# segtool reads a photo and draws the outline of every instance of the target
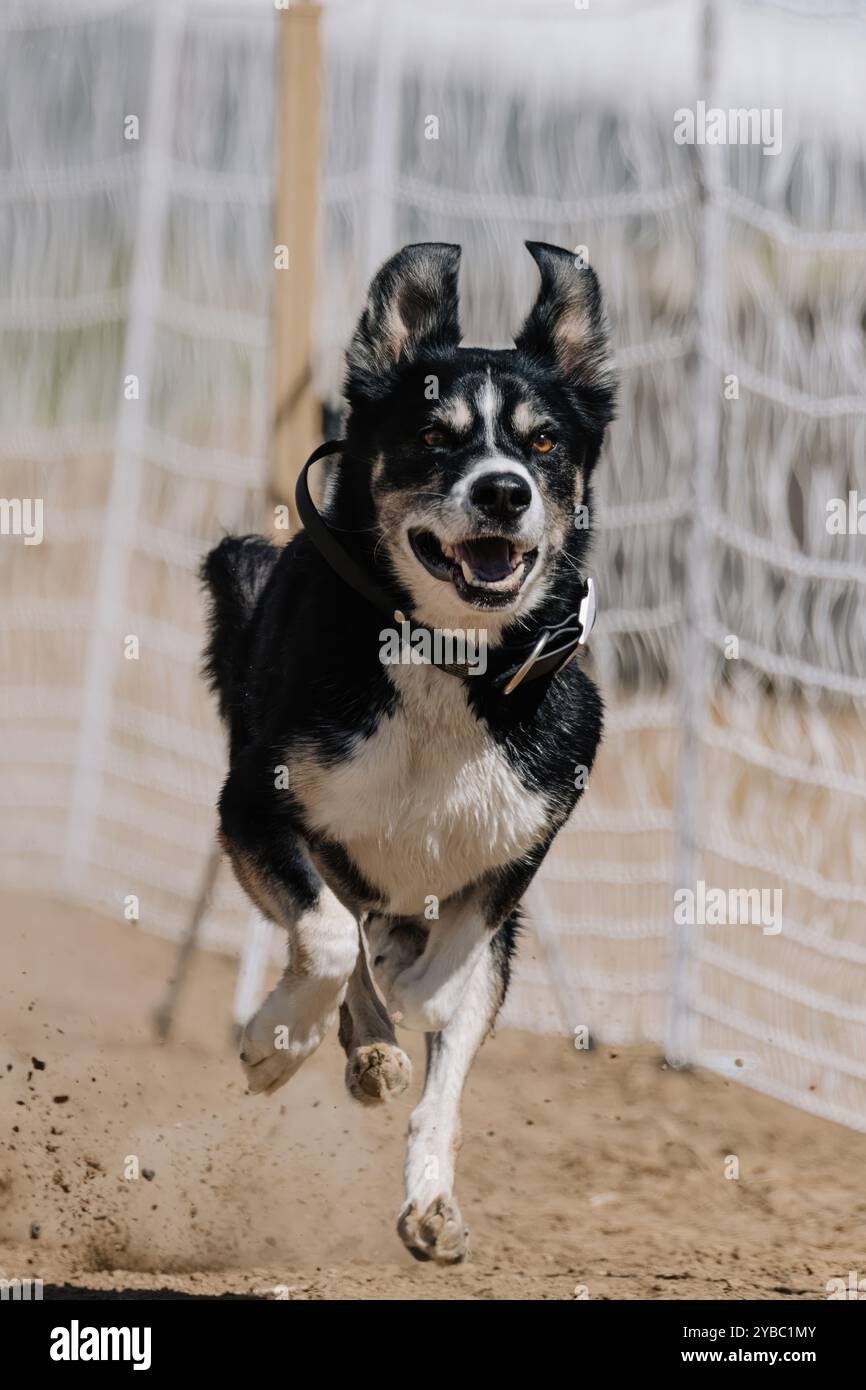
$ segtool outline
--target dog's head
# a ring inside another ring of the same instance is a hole
[[[456,626],[477,620],[481,609],[496,627],[529,613],[547,594],[560,567],[577,567],[589,536],[586,524],[589,480],[613,409],[614,385],[597,276],[568,251],[539,243],[526,243],[542,274],[536,302],[510,350],[460,348],[457,283],[460,247],[433,243],[405,247],[376,274],[347,357],[348,436],[352,454],[371,460],[370,486],[379,546],[412,601],[412,614],[432,626]]]

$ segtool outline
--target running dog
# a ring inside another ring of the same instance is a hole
[[[470,1065],[504,1001],[519,927],[521,899],[581,792],[602,732],[601,696],[577,661],[591,621],[592,587],[585,577],[593,472],[614,407],[614,381],[599,283],[569,250],[527,242],[541,275],[538,297],[511,350],[460,347],[457,245],[408,245],[378,270],[347,353],[345,438],[316,451],[297,488],[304,527],[285,548],[256,537],[225,538],[203,563],[212,609],[207,671],[229,733],[229,771],[220,800],[221,839],[241,884],[259,909],[289,934],[288,964],[282,979],[246,1027],[240,1056],[251,1090],[270,1093],[286,1083],[338,1019],[349,1092],[364,1104],[386,1101],[408,1086],[411,1063],[396,1041],[395,1025],[426,1034],[427,1066],[423,1095],[411,1117],[399,1235],[414,1256],[447,1265],[465,1258],[468,1234],[453,1192],[461,1094]],[[306,472],[325,453],[333,455],[321,511],[312,503]]]

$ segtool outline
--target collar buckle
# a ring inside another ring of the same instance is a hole
[[[579,606],[578,621],[580,628],[580,635],[578,639],[578,647],[583,648],[587,645],[588,638],[595,624],[597,613],[597,599],[594,581],[591,576],[587,576],[585,594]]]
[[[595,621],[597,612],[597,601],[594,580],[588,576],[585,582],[585,591],[576,616],[576,637],[568,643],[563,658],[551,671],[552,676],[558,675],[576,656],[584,651]],[[542,660],[551,639],[561,634],[575,616],[573,613],[558,629],[544,631],[529,656],[512,676],[503,688],[503,694],[508,695],[518,688],[538,662]],[[556,647],[551,655],[554,659],[557,653]]]
[[[503,695],[509,695],[519,686],[542,655],[546,647],[550,637],[549,631],[543,632],[530,655],[518,669],[503,688]]]

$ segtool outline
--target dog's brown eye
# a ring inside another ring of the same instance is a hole
[[[446,442],[446,437],[443,431],[435,428],[431,428],[423,431],[421,437],[424,444],[429,448],[440,447]]]
[[[554,448],[555,442],[551,435],[545,432],[540,432],[532,441],[532,448],[537,452],[544,454],[548,453]]]

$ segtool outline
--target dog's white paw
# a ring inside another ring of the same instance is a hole
[[[412,1070],[410,1060],[406,1054],[393,1043],[377,1042],[372,1044],[358,1047],[351,1052],[346,1065],[345,1079],[347,1087],[353,1097],[365,1104],[375,1104],[390,1100],[404,1091],[411,1081]]]
[[[432,1200],[422,1212],[414,1202],[407,1202],[398,1219],[398,1233],[411,1254],[418,1260],[431,1260],[442,1265],[461,1263],[467,1256],[469,1235],[455,1198],[441,1195]]]
[[[336,1018],[337,1000],[330,989],[324,999],[321,983],[304,980],[278,984],[246,1026],[241,1039],[240,1058],[250,1092],[270,1094],[286,1083],[319,1045]]]

